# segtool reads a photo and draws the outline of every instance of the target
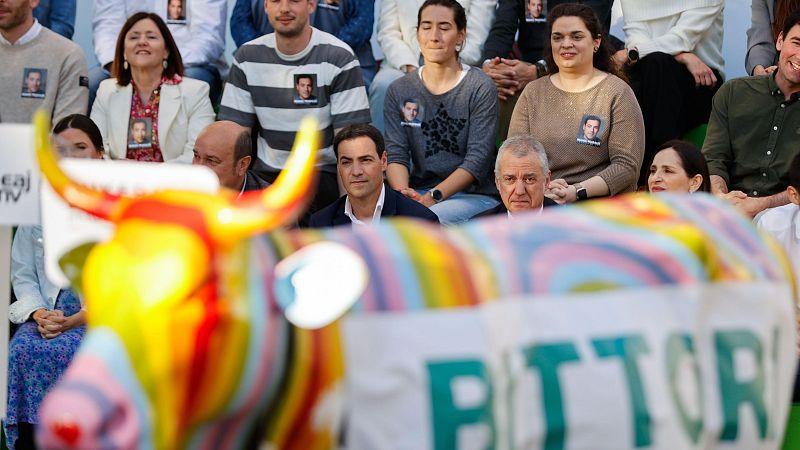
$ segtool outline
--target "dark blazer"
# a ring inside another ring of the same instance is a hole
[[[541,59],[548,28],[547,23],[528,23],[525,19],[526,4],[528,0],[499,0],[495,14],[495,19],[484,47],[482,61],[496,57],[510,58],[515,36],[519,29],[518,45],[522,60],[530,63],[534,63]],[[548,0],[545,15],[557,5],[570,2],[582,3],[591,6],[600,19],[604,33],[608,34],[611,18],[611,8],[614,0]]]
[[[434,222],[439,223],[438,217],[428,208],[416,201],[409,199],[400,193],[386,186],[383,208],[381,214],[381,218],[396,216],[416,217]],[[344,212],[346,195],[341,197],[335,202],[327,207],[311,215],[309,222],[309,227],[315,228],[336,226],[339,225],[352,224],[350,218],[346,216]]]
[[[245,192],[264,189],[270,186],[270,183],[260,177],[254,172],[251,170],[247,170],[244,188]]]

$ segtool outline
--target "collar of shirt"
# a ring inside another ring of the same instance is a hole
[[[538,210],[536,214],[540,216],[543,211],[543,203]],[[507,211],[508,217],[509,220],[514,219],[514,218],[511,212],[509,211]]]
[[[34,22],[30,29],[24,34],[13,44],[6,40],[4,36],[0,33],[0,42],[4,45],[11,45],[16,46],[23,45],[31,41],[37,37],[43,28],[34,17]]]
[[[245,191],[245,190],[247,183],[247,173],[246,171],[242,186],[238,195],[237,198],[238,199],[242,196]]]
[[[777,73],[776,69],[769,77],[769,86],[771,94],[774,96],[780,97],[780,100],[783,101],[785,97],[783,93],[775,81]],[[790,97],[787,103],[793,103],[800,98],[800,93],[794,92]]]
[[[380,219],[384,203],[385,195],[385,184],[383,184],[381,189],[381,193],[375,208],[372,219],[371,223],[375,224],[381,221]],[[344,214],[350,219],[353,224],[362,225],[368,225],[356,217],[353,213],[351,204],[349,200],[349,196],[346,196],[344,211]]]

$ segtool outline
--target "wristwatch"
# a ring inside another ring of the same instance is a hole
[[[441,202],[443,199],[443,195],[441,191],[436,188],[434,188],[430,190],[431,195],[433,200],[437,203]]]
[[[575,183],[574,186],[576,190],[576,201],[580,201],[588,199],[588,194],[585,187],[584,187],[579,183]]]
[[[631,64],[638,62],[640,56],[637,48],[633,46],[633,48],[628,49],[628,63]]]

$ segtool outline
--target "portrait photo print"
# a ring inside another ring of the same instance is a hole
[[[598,115],[584,114],[581,119],[576,139],[577,143],[582,144],[596,146],[600,146],[602,142],[601,140],[604,130],[606,121],[604,117]]]
[[[547,0],[525,0],[525,16],[526,22],[531,23],[546,23],[547,5]]]
[[[136,119],[132,119],[129,124],[128,141],[127,147],[130,149],[140,149],[152,147],[152,119],[148,118],[140,118]]]
[[[22,78],[21,97],[26,98],[36,98],[40,99],[45,98],[46,94],[47,78],[47,69],[33,68],[24,68]]]
[[[421,123],[423,115],[423,109],[421,104],[418,99],[412,98],[406,98],[403,102],[400,114],[401,126],[415,127],[417,128],[421,127]]]
[[[305,73],[303,74],[294,74],[294,86],[293,103],[296,105],[318,105],[319,101],[317,96],[315,95],[317,83],[316,82],[316,74]]]
[[[167,17],[166,24],[187,24],[186,16],[187,18],[187,7],[186,0],[168,0],[167,5]]]

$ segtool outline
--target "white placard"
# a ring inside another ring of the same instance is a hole
[[[786,285],[763,282],[654,287],[498,301],[474,308],[432,310],[350,315],[342,321],[347,373],[347,448],[470,449],[531,449],[562,448],[566,450],[634,449],[687,450],[712,449],[775,450],[781,447],[796,363],[794,318],[791,289]]]
[[[59,166],[73,179],[83,184],[115,193],[131,195],[147,193],[165,189],[177,189],[213,193],[219,190],[219,181],[215,173],[206,167],[180,164],[76,159],[62,159]],[[89,242],[100,242],[108,240],[113,235],[114,225],[89,215],[75,208],[68,207],[55,193],[47,183],[43,183],[42,194],[42,218],[45,254],[45,267],[47,275],[53,282],[61,287],[69,286],[69,282],[60,269],[58,261],[63,254],[79,245]]]
[[[35,160],[33,148],[33,126],[24,124],[0,124],[0,225],[35,225],[40,223],[39,206],[39,177],[38,165]]]

